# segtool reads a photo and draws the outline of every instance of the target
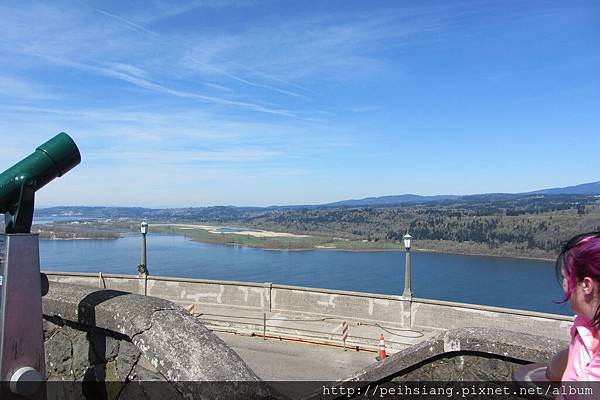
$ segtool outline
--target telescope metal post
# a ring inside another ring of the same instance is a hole
[[[60,133],[41,145],[31,154],[0,174],[0,214],[4,214],[6,235],[0,235],[0,399],[26,399],[45,400],[46,396],[44,381],[46,375],[45,366],[44,340],[42,320],[42,297],[48,289],[47,277],[40,274],[38,236],[30,233],[32,225],[36,192],[54,179],[62,176],[81,162],[81,155],[74,141],[65,133]]]
[[[38,235],[32,234],[0,234],[0,375],[2,398],[13,400],[28,398],[26,399],[46,400],[45,386],[42,382],[46,378],[43,328],[42,323],[42,291],[40,275]],[[4,240],[4,250],[1,244]]]

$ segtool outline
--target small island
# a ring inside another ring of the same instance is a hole
[[[69,222],[42,224],[33,224],[31,232],[39,235],[40,239],[45,240],[112,240],[122,238],[126,233],[109,224],[94,223],[90,222],[71,221]]]

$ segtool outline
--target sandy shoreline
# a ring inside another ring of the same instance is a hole
[[[303,238],[312,237],[309,235],[301,235],[281,232],[277,232],[255,229],[257,230],[251,230],[239,232],[221,232],[216,230],[220,228],[243,229],[248,229],[246,228],[239,228],[219,226],[206,225],[188,224],[153,224],[156,226],[172,226],[179,227],[183,229],[202,229],[214,234],[219,234],[223,233],[257,237],[282,237]]]
[[[456,251],[442,251],[433,249],[421,248],[414,248],[413,251],[420,252],[434,253],[455,255],[478,256],[504,258],[532,260],[554,262],[556,259],[510,255],[501,255],[478,253],[472,253]],[[297,251],[308,250],[315,250],[357,252],[369,252],[392,251],[404,251],[404,248],[392,249],[379,249],[375,248],[365,249],[351,249],[328,245],[317,245],[312,247],[288,249],[261,247],[266,250],[280,251],[283,250],[293,250]],[[309,235],[302,235],[280,232],[276,232],[256,229],[255,231],[231,232],[225,232],[229,234],[246,235],[256,237],[280,237],[301,238],[312,237]],[[220,234],[220,232],[215,230],[226,226],[203,225],[195,224],[157,224],[155,225],[170,226],[192,229],[198,228],[206,230],[211,233]],[[226,227],[229,228],[238,229],[233,227]],[[246,228],[238,228],[241,229],[248,229]]]

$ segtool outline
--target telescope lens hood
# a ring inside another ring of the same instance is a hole
[[[81,162],[81,156],[78,147],[70,136],[63,132],[62,132],[38,147],[36,150],[44,152],[54,163],[58,172],[58,177],[62,176]]]

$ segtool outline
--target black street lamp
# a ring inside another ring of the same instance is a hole
[[[142,234],[141,255],[141,261],[138,267],[138,271],[141,276],[148,275],[147,262],[146,236],[148,229],[148,223],[144,220],[140,225],[140,230]]]
[[[411,243],[412,236],[407,232],[403,237],[404,245],[406,250],[405,263],[405,285],[404,290],[402,296],[408,298],[412,298],[411,283],[411,257],[410,253]]]

